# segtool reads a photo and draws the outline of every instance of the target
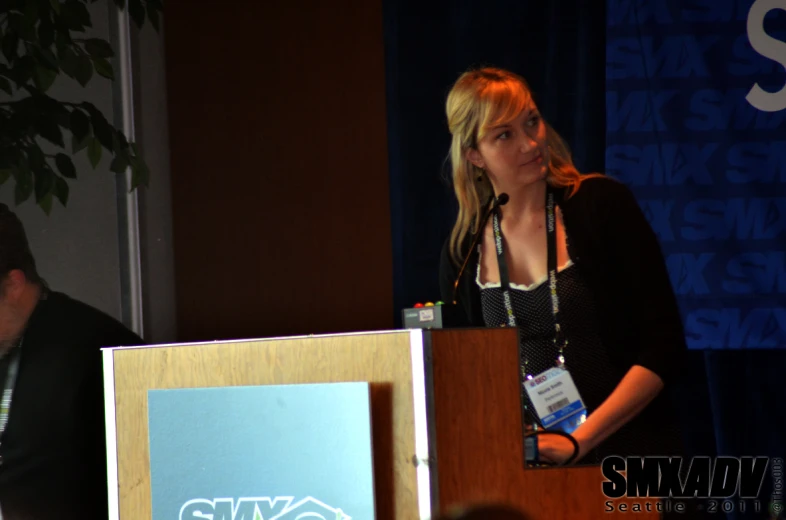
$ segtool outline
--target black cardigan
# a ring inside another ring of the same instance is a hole
[[[568,254],[578,267],[596,302],[602,339],[612,358],[621,368],[640,365],[652,370],[666,382],[673,380],[682,368],[687,350],[681,318],[659,243],[633,195],[626,186],[609,178],[586,178],[572,197],[565,199],[564,190],[557,190],[555,200],[561,209],[568,239]],[[458,286],[457,301],[465,326],[484,326],[479,289],[475,281],[479,253],[473,252]],[[453,287],[459,268],[449,256],[449,241],[445,242],[442,253],[439,272],[442,301],[453,301]],[[471,237],[464,242],[462,254],[466,256]]]
[[[21,349],[20,365],[9,418],[1,449],[4,461],[0,469],[0,503],[5,518],[31,519],[56,518],[62,520],[107,518],[107,465],[106,456],[103,387],[102,347],[143,344],[143,340],[114,319],[100,311],[58,292],[50,292],[47,298],[41,300],[30,318]],[[0,388],[5,382],[9,361],[7,356],[0,360]]]

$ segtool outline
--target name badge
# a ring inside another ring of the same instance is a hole
[[[524,385],[537,414],[544,428],[560,430],[570,434],[586,420],[586,408],[569,372],[561,368],[552,368],[526,381]]]

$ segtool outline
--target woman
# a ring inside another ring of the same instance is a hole
[[[440,269],[442,300],[456,302],[465,314],[467,325],[493,327],[512,324],[520,328],[522,369],[527,378],[559,365],[568,370],[587,408],[586,420],[572,433],[579,446],[578,460],[597,463],[605,456],[679,455],[682,450],[677,426],[663,389],[679,371],[686,348],[681,321],[659,244],[632,194],[624,185],[599,174],[581,175],[573,164],[565,143],[541,116],[524,79],[506,70],[487,68],[464,73],[453,86],[445,105],[452,139],[451,156],[454,186],[460,213],[443,251]],[[545,434],[538,439],[539,457],[555,463],[566,462],[575,450],[568,438]],[[549,207],[551,211],[552,233],[547,233]],[[529,413],[533,413],[531,400],[525,395]],[[468,250],[478,232],[476,249]],[[555,276],[547,280],[550,263]],[[556,285],[553,299],[549,287]],[[495,224],[500,231],[495,241]]]

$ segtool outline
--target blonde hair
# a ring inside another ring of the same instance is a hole
[[[453,86],[447,98],[446,109],[449,130],[452,135],[450,154],[454,189],[459,205],[459,212],[450,237],[450,252],[454,261],[458,263],[462,257],[461,246],[468,233],[477,234],[482,206],[493,196],[493,189],[487,175],[467,159],[467,151],[476,148],[489,129],[501,124],[508,123],[515,118],[528,106],[532,99],[531,91],[526,81],[517,74],[497,68],[483,68],[463,73]],[[572,196],[578,189],[583,179],[601,174],[583,176],[574,166],[569,148],[565,142],[549,124],[546,123],[546,142],[549,153],[546,181],[552,186],[567,188],[567,197]]]

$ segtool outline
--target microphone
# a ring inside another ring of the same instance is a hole
[[[478,231],[473,239],[468,251],[454,283],[453,296],[453,304],[457,304],[457,292],[459,283],[464,271],[480,237],[483,233],[487,221],[493,211],[509,202],[509,197],[507,193],[502,193],[495,198],[493,196],[488,203],[488,207],[479,226]]]

